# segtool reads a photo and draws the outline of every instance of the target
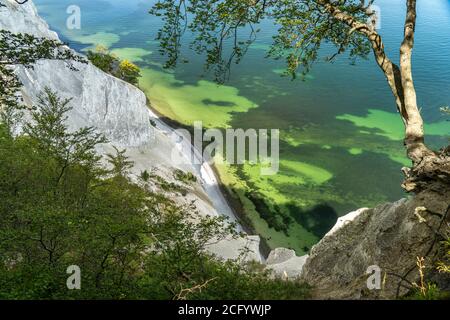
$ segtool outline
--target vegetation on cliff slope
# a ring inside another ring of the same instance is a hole
[[[65,124],[70,100],[62,100],[48,89],[40,96],[39,105],[28,110],[32,120],[24,123],[20,90],[21,84],[11,68],[18,64],[32,69],[33,63],[42,58],[65,60],[69,68],[74,69],[72,61],[86,62],[56,41],[38,38],[25,34],[15,34],[2,30],[0,34],[0,155],[0,289],[0,299],[252,299],[298,299],[307,296],[308,289],[299,283],[270,279],[260,266],[234,261],[224,262],[205,252],[206,246],[231,234],[238,237],[232,224],[225,223],[224,218],[199,217],[193,206],[179,206],[166,196],[149,191],[146,185],[152,177],[148,176],[138,182],[131,181],[129,174],[132,164],[121,149],[106,157],[108,165],[104,165],[95,149],[98,144],[106,142],[104,137],[96,133],[94,128],[82,128],[74,132],[69,132]],[[69,276],[67,272],[69,266],[79,266],[81,273],[81,290],[68,290],[66,283]],[[189,180],[193,177],[180,177]]]
[[[109,73],[114,76],[127,82],[134,85],[138,85],[140,75],[140,68],[128,60],[121,60],[105,48],[101,46],[97,46],[95,50],[88,50],[87,55],[88,59],[97,67],[105,72]]]
[[[298,283],[270,279],[257,267],[235,261],[221,262],[204,251],[207,245],[235,233],[233,225],[224,223],[224,218],[199,218],[193,206],[180,207],[162,194],[156,194],[148,190],[144,181],[133,183],[128,176],[132,165],[121,150],[107,157],[109,165],[103,166],[95,149],[97,144],[107,141],[92,128],[84,128],[69,133],[65,124],[69,100],[61,100],[48,89],[40,98],[40,104],[31,113],[32,121],[23,125],[23,134],[16,136],[11,132],[19,124],[15,121],[21,118],[20,112],[4,107],[0,129],[0,226],[0,299],[58,299],[67,298],[86,299],[90,298],[135,299],[233,299],[237,298],[248,299],[266,298],[275,299],[304,298],[308,290]],[[67,290],[67,267],[75,265],[81,268],[81,290]]]

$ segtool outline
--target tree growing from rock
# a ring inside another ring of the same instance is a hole
[[[282,58],[286,60],[287,72],[294,76],[300,71],[305,74],[318,59],[321,46],[324,42],[333,44],[337,51],[326,59],[332,62],[338,55],[348,52],[351,59],[366,57],[372,52],[379,67],[385,76],[396,103],[396,108],[404,125],[404,143],[407,155],[412,162],[412,168],[402,168],[406,178],[402,187],[411,193],[430,188],[439,189],[448,187],[450,179],[450,162],[449,147],[437,152],[432,150],[425,144],[423,122],[418,105],[412,70],[412,59],[414,44],[417,13],[415,0],[404,0],[406,16],[403,26],[403,41],[399,47],[400,58],[397,64],[387,55],[382,37],[376,30],[377,17],[372,6],[376,0],[274,0],[159,0],[152,9],[151,13],[161,17],[165,23],[158,34],[162,54],[167,56],[166,67],[174,67],[179,59],[182,35],[187,28],[197,36],[190,45],[195,51],[206,55],[206,68],[214,70],[217,82],[226,81],[232,63],[239,63],[256,36],[258,29],[257,25],[264,19],[272,19],[280,26],[268,55],[278,59]],[[243,40],[239,37],[244,33],[249,36]],[[231,50],[231,54],[224,53]]]

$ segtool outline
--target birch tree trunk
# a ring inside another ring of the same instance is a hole
[[[412,58],[417,14],[416,7],[416,0],[406,0],[406,18],[404,26],[404,37],[400,49],[400,66],[392,62],[386,55],[382,39],[373,26],[358,21],[352,16],[340,10],[328,0],[316,0],[332,17],[351,27],[351,32],[358,32],[366,36],[371,43],[374,55],[377,63],[384,74],[395,98],[397,108],[405,127],[405,135],[404,142],[408,158],[412,161],[412,168],[402,168],[406,178],[402,186],[407,192],[419,192],[425,189],[433,189],[437,191],[450,188],[450,147],[444,148],[439,153],[431,150],[425,145],[423,121],[417,102],[417,97],[413,79],[412,66]]]

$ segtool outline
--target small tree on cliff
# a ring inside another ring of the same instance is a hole
[[[416,0],[405,0],[406,18],[404,25],[403,41],[400,46],[400,60],[397,65],[387,56],[382,38],[375,28],[377,18],[372,6],[375,0],[199,0],[159,0],[152,9],[151,13],[162,17],[165,23],[158,34],[161,45],[161,52],[168,57],[166,67],[175,67],[180,51],[180,39],[186,27],[197,35],[191,46],[198,52],[207,55],[206,65],[207,69],[214,69],[217,81],[221,82],[225,80],[232,62],[239,62],[254,39],[257,32],[255,25],[265,18],[273,19],[280,27],[268,56],[286,59],[288,72],[294,76],[299,69],[306,74],[318,57],[321,44],[327,42],[336,45],[336,53],[328,57],[329,62],[341,53],[348,52],[351,58],[364,57],[373,52],[376,62],[385,76],[395,99],[397,109],[406,128],[404,142],[407,154],[414,166],[402,169],[406,176],[403,186],[408,192],[418,192],[424,189],[448,187],[450,179],[450,157],[448,148],[438,153],[431,150],[425,145],[423,122],[417,103],[412,70],[412,54],[414,43],[416,20]],[[237,35],[250,29],[249,39],[243,41],[239,40]],[[226,43],[231,43],[231,55],[225,57],[224,50]],[[187,21],[192,17],[192,23]]]

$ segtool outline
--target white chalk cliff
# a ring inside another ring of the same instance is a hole
[[[68,113],[68,125],[71,130],[83,127],[94,127],[108,139],[109,143],[101,146],[98,151],[103,154],[112,152],[114,146],[127,150],[127,155],[135,162],[134,175],[144,170],[153,171],[169,182],[175,182],[172,172],[176,169],[194,173],[199,182],[190,187],[187,196],[170,194],[178,204],[187,204],[194,200],[199,214],[216,216],[222,213],[235,220],[233,211],[227,204],[220,190],[212,169],[206,164],[202,166],[195,166],[178,159],[183,159],[187,141],[182,142],[172,129],[162,122],[148,109],[146,97],[139,89],[100,70],[91,64],[74,63],[75,71],[68,69],[65,61],[39,60],[32,69],[16,66],[16,73],[23,84],[22,95],[27,106],[36,105],[38,96],[46,86],[63,98],[72,98],[70,105],[73,109]],[[0,7],[0,28],[16,33],[26,33],[51,39],[58,39],[58,35],[50,29],[46,22],[40,18],[32,1],[19,5],[11,0],[1,0],[5,7]],[[210,247],[210,251],[225,259],[237,258],[245,247],[249,249],[246,259],[263,262],[259,248],[260,238],[256,236],[248,236],[242,239],[223,241]]]

